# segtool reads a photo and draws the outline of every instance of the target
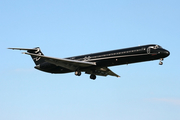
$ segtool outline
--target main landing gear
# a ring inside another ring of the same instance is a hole
[[[78,76],[82,75],[81,74],[81,71],[75,71],[75,75]]]
[[[95,80],[96,79],[96,75],[95,74],[91,74],[90,77],[90,79]],[[81,76],[81,71],[75,71],[75,75],[77,76]]]
[[[96,80],[94,79],[96,79],[96,75],[92,74],[90,75],[90,79]]]
[[[96,75],[95,74],[91,74],[90,77],[93,81],[94,80],[96,79]],[[81,71],[75,71],[75,75],[77,76],[81,76]]]
[[[163,65],[163,61],[162,63],[163,59],[164,58],[161,58],[159,64],[159,65]]]

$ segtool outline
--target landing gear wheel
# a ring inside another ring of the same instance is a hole
[[[75,75],[78,76],[82,75],[81,74],[81,71],[75,71]]]
[[[163,65],[163,62],[161,61],[160,60],[159,65]]]
[[[90,75],[90,79],[96,80],[94,79],[96,79],[96,75],[92,74]]]

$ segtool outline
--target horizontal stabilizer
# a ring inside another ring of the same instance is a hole
[[[37,47],[32,49],[26,48],[9,48],[7,49],[18,50],[25,50],[29,53],[41,55],[44,55],[41,51],[39,47]],[[41,57],[31,56],[35,64],[38,65],[45,62],[45,60],[40,58]]]
[[[23,48],[9,48],[7,49],[18,50],[22,50],[33,51],[37,51],[37,49],[33,49]]]

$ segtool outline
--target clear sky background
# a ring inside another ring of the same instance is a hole
[[[0,82],[0,119],[3,120],[180,120],[180,67],[179,63],[180,28],[180,0],[153,0],[149,1],[141,0],[30,0],[0,0],[0,49],[1,53]],[[75,76],[74,73],[62,74],[55,75],[42,72],[34,69],[34,64],[30,56],[21,54],[22,51],[16,51],[5,49],[9,47],[14,47],[33,48],[39,46],[45,55],[59,58],[63,58],[78,55],[117,49],[136,46],[147,44],[158,44],[171,52],[170,56],[164,60],[164,65],[158,66],[159,60],[120,66],[110,67],[113,71],[121,76],[121,78],[111,77],[113,76],[103,77],[98,76],[95,81],[89,79],[89,75],[83,73],[80,77]]]

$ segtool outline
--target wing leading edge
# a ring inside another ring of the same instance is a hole
[[[31,53],[28,53],[24,52],[23,54],[31,55],[34,56],[42,58],[46,61],[52,64],[55,64],[56,66],[60,66],[71,70],[74,71],[78,69],[78,68],[85,67],[94,66],[97,64],[93,62],[78,61],[76,60],[67,59],[57,58],[45,56]]]

